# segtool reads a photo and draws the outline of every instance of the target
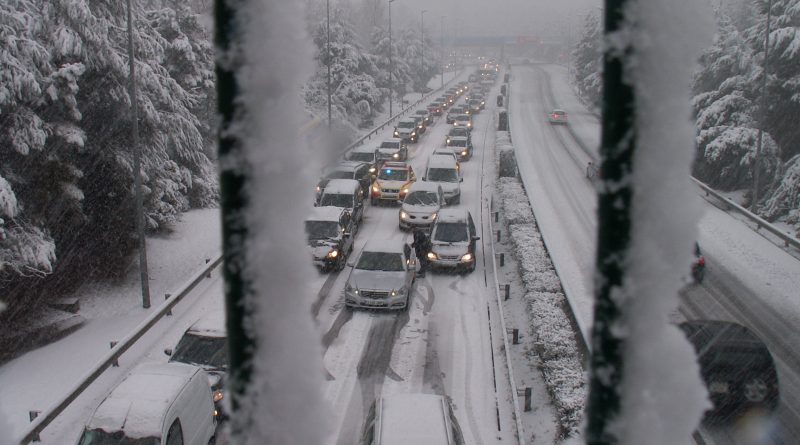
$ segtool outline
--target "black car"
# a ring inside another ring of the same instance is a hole
[[[349,211],[339,207],[324,206],[313,208],[311,214],[305,221],[305,230],[307,237],[309,249],[314,263],[320,271],[342,270],[346,264],[347,258],[353,249],[354,237],[354,222]]]
[[[735,418],[755,410],[768,413],[774,411],[779,401],[778,376],[772,356],[764,343],[746,327],[733,322],[697,320],[684,322],[679,325],[696,350],[702,376],[708,388],[710,398],[714,407],[706,413],[706,419],[714,421]]]
[[[315,190],[315,204],[318,203],[328,183],[332,179],[353,179],[359,182],[365,195],[368,193],[374,172],[369,170],[374,169],[373,164],[357,161],[342,161],[337,164],[326,171],[323,176],[319,180]]]

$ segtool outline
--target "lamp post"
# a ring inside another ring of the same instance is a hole
[[[141,152],[139,143],[138,118],[138,105],[135,78],[135,63],[133,47],[132,26],[132,11],[131,0],[127,0],[127,9],[128,52],[129,60],[129,75],[130,79],[129,92],[131,100],[132,138],[134,165],[133,169],[135,194],[135,226],[137,231],[142,301],[142,307],[146,309],[151,307],[146,247],[146,242],[144,231],[143,197],[141,171]]]
[[[391,8],[391,3],[396,0],[388,0],[389,6],[389,81],[390,85],[389,102],[389,118],[391,119],[393,115],[392,106],[393,104],[392,99],[394,87],[393,76],[393,62],[392,55],[393,51],[392,38],[392,31]]]
[[[766,100],[768,72],[769,41],[771,14],[771,6],[772,0],[768,0],[767,5],[767,16],[765,38],[762,86],[760,110],[761,123],[759,126],[756,151],[754,159],[754,170],[753,174],[754,178],[751,205],[751,210],[754,214],[756,211],[758,199],[759,167],[762,149],[763,133],[764,122],[766,121],[766,114],[767,105]]]
[[[420,36],[421,42],[420,50],[421,48],[420,65],[420,79],[424,81],[424,15],[428,10],[421,10],[421,32]],[[421,85],[421,97],[425,98],[424,97],[425,91],[425,85]]]
[[[327,21],[326,28],[327,36],[326,51],[327,73],[327,96],[328,118],[328,129],[330,133],[332,123],[332,109],[331,100],[332,96],[331,89],[331,64],[330,41],[330,0],[326,0],[326,9]]]
[[[445,48],[444,47],[444,20],[445,16],[440,16],[440,21],[441,21],[440,25],[441,41],[440,65],[441,71],[441,89],[444,85],[444,55]]]

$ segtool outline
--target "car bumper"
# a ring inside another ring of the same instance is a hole
[[[408,303],[407,296],[384,297],[376,298],[363,298],[352,293],[346,292],[345,297],[345,305],[354,308],[377,309],[401,310],[406,308]]]
[[[441,258],[434,260],[429,260],[429,263],[432,268],[441,269],[459,270],[471,268],[475,260],[474,255],[472,260],[466,262],[459,259],[445,258]]]
[[[425,220],[421,219],[408,220],[400,219],[399,222],[399,226],[401,229],[424,228],[431,228],[434,222],[434,220],[429,219]]]
[[[315,258],[313,259],[313,263],[320,271],[325,272],[329,271],[335,268],[336,262],[335,260],[331,260],[326,257],[321,259]]]

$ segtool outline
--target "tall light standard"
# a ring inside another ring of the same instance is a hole
[[[332,121],[331,117],[332,113],[331,97],[332,99],[331,86],[331,63],[330,40],[330,0],[326,0],[326,7],[327,21],[326,28],[327,36],[326,51],[327,73],[327,95],[328,117],[328,130],[331,131]]]
[[[756,151],[754,161],[754,179],[752,195],[751,210],[754,214],[757,208],[758,194],[759,172],[759,165],[762,151],[763,131],[764,124],[766,120],[766,112],[767,106],[766,99],[768,71],[769,41],[771,14],[771,5],[772,1],[768,0],[767,5],[767,16],[765,38],[762,86],[760,110],[761,122],[759,126]]]
[[[151,307],[150,297],[148,269],[144,228],[143,197],[141,171],[141,151],[139,143],[138,118],[138,105],[135,75],[135,61],[133,48],[132,25],[132,11],[131,0],[127,0],[127,9],[128,52],[129,60],[129,93],[131,100],[132,138],[134,165],[133,169],[135,194],[135,224],[139,246],[138,247],[140,272],[140,281],[142,297],[142,307],[146,309]]]
[[[420,65],[420,79],[424,81],[424,20],[424,15],[428,10],[421,10],[421,32],[420,36],[421,42],[420,50],[421,48]],[[425,86],[421,84],[421,95],[424,99],[425,90]]]
[[[393,62],[392,55],[393,51],[392,40],[392,31],[391,8],[391,3],[396,0],[388,0],[389,6],[389,80],[390,84],[389,103],[389,108],[390,120],[393,115],[392,106],[393,104],[392,99],[394,87],[393,76]]]
[[[444,80],[444,50],[445,52],[444,43],[444,20],[445,16],[440,16],[440,20],[441,46],[440,60],[441,74],[441,88],[443,88],[444,83],[443,78]]]

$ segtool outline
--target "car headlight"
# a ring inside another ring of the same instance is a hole
[[[214,392],[213,397],[213,402],[217,403],[221,401],[224,397],[224,393],[220,390],[218,390]]]
[[[394,153],[392,156],[394,157],[392,158],[399,159],[399,153]]]
[[[372,186],[372,190],[377,193],[381,191],[380,186],[376,184]]]
[[[473,256],[472,253],[466,253],[461,257],[461,261],[464,262],[469,262],[473,260]]]
[[[431,216],[431,219],[434,220],[437,218],[438,214],[439,213],[434,212]]]
[[[426,255],[429,261],[430,260],[437,260],[438,258],[438,256],[433,252],[428,252]]]
[[[463,150],[461,153],[462,156],[467,156],[468,153],[467,150]]]
[[[328,251],[327,257],[333,259],[333,258],[337,258],[339,254],[338,249],[334,249],[329,252]]]
[[[446,144],[449,144],[451,140],[450,140],[449,136],[446,140]]]
[[[370,167],[369,171],[370,173],[374,173],[376,170],[376,168],[374,167]]]
[[[394,136],[397,137],[399,137],[399,131],[395,130],[394,132]]]
[[[465,125],[467,125],[467,127],[471,127],[471,123],[469,122]]]
[[[403,219],[408,219],[409,217],[408,213],[404,211],[401,210],[400,213],[400,218]]]
[[[345,291],[347,292],[351,292],[355,294],[357,294],[359,293],[357,288],[353,287],[348,281],[345,286]]]
[[[321,188],[320,186],[316,186],[316,192],[319,193],[320,193],[322,189]]]

